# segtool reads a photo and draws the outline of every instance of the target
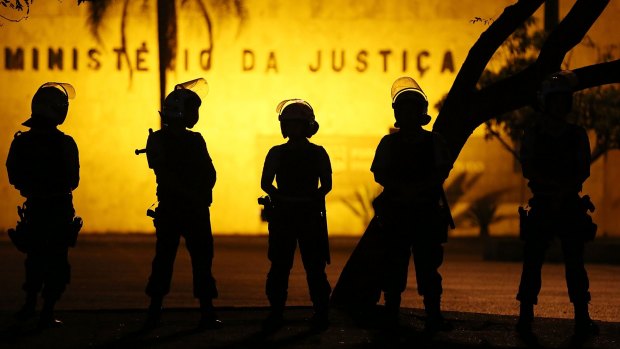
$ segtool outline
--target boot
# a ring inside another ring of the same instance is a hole
[[[527,344],[532,345],[536,345],[538,341],[532,329],[532,325],[534,318],[534,304],[525,302],[520,302],[520,309],[519,318],[515,328],[517,333],[522,340]]]
[[[220,329],[223,325],[222,321],[219,319],[215,311],[211,298],[207,298],[205,299],[200,299],[200,304],[201,318],[199,327],[205,329]]]
[[[38,324],[37,326],[39,329],[54,328],[62,327],[64,325],[63,322],[55,318],[54,311],[55,301],[45,300],[43,306]]]
[[[284,320],[283,316],[284,306],[282,305],[272,305],[269,314],[265,320],[263,321],[262,326],[263,330],[269,332],[274,331],[280,328],[283,324]]]
[[[143,326],[144,329],[147,330],[153,329],[159,326],[161,318],[163,301],[163,297],[152,297],[150,304],[147,311],[147,317]]]
[[[448,321],[444,318],[440,310],[440,297],[430,299],[425,297],[424,301],[425,311],[427,315],[425,322],[425,331],[433,333],[440,331],[449,331],[453,330],[453,325]]]
[[[400,324],[399,316],[400,312],[401,294],[394,292],[384,292],[385,306],[385,323],[386,328],[393,329],[397,329]]]
[[[593,336],[599,335],[599,328],[596,324],[590,317],[588,307],[588,302],[585,303],[574,303],[575,324],[574,331],[576,337],[581,338],[587,338]]]

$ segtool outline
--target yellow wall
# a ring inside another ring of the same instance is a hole
[[[321,128],[312,141],[324,145],[331,157],[334,170],[334,190],[328,197],[328,214],[331,233],[360,234],[364,225],[341,201],[373,182],[369,169],[376,145],[392,123],[389,93],[390,84],[399,76],[409,75],[418,80],[433,104],[447,92],[470,46],[486,27],[468,22],[475,17],[496,18],[511,1],[350,1],[338,0],[310,1],[245,1],[246,18],[242,20],[221,8],[208,7],[213,19],[213,44],[209,41],[205,23],[193,1],[179,9],[179,53],[176,70],[168,74],[171,84],[203,76],[209,81],[210,91],[201,108],[201,119],[195,129],[204,135],[218,173],[212,209],[212,224],[216,233],[260,233],[266,231],[266,225],[260,222],[256,198],[261,195],[259,179],[263,161],[269,147],[282,142],[274,107],[283,99],[296,97],[308,100],[314,106]],[[120,32],[122,3],[115,3],[101,30],[102,43],[97,43],[86,27],[86,5],[78,7],[74,1],[37,1],[31,5],[29,17],[19,22],[0,21],[0,111],[0,158],[5,159],[14,132],[24,128],[19,124],[29,116],[30,98],[39,85],[46,81],[67,81],[75,86],[78,96],[71,103],[68,119],[61,129],[75,138],[80,150],[82,181],[74,194],[76,210],[85,220],[85,230],[89,232],[151,232],[153,223],[143,214],[155,198],[155,179],[143,156],[135,157],[133,150],[144,146],[149,127],[158,128],[158,92],[155,1],[130,1],[126,31],[129,65],[114,51],[121,45]],[[0,230],[13,226],[16,219],[15,206],[23,201],[8,183],[6,171],[0,171]],[[620,14],[620,5],[613,2],[592,33],[602,42],[618,43],[618,37],[610,39],[608,33],[617,33],[612,19]],[[19,47],[24,50],[24,69],[7,69],[6,48],[14,54]],[[63,69],[48,67],[48,48],[63,50]],[[475,167],[481,162],[471,157],[457,163],[457,168]],[[454,70],[442,68],[446,54],[452,55]],[[212,66],[207,69],[204,65],[211,43],[213,47]],[[33,68],[33,48],[39,51],[38,69]],[[340,56],[344,51],[344,65],[339,72]],[[319,51],[322,59],[320,70],[316,68]],[[335,70],[332,66],[332,51],[337,57]],[[587,52],[577,55],[589,63]]]

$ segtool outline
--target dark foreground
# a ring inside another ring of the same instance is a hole
[[[346,314],[336,311],[331,312],[331,325],[329,329],[319,333],[311,330],[308,321],[311,312],[310,308],[296,307],[287,310],[285,326],[276,332],[266,333],[261,330],[261,322],[267,314],[267,309],[263,307],[247,308],[225,308],[218,311],[226,326],[218,330],[202,330],[197,328],[198,313],[190,309],[173,309],[166,312],[161,327],[148,332],[140,331],[145,312],[138,310],[63,311],[57,313],[66,322],[63,328],[36,331],[34,322],[15,324],[4,311],[0,316],[5,329],[1,334],[2,348],[240,348],[524,348],[529,346],[516,336],[513,330],[515,317],[452,312],[446,314],[456,327],[452,332],[431,335],[423,332],[423,312],[415,309],[403,309],[401,313],[401,328],[385,330],[378,324],[369,328],[358,327]],[[584,347],[589,348],[618,348],[620,344],[620,323],[601,323],[601,336],[584,341],[577,341],[572,338],[572,323],[569,319],[537,319],[535,330],[539,336],[539,345],[546,348]]]
[[[307,319],[311,316],[304,272],[298,257],[291,274],[286,326],[276,333],[266,334],[261,332],[261,322],[267,315],[264,281],[268,268],[265,237],[217,237],[215,244],[214,274],[217,280],[220,296],[215,303],[226,326],[218,331],[195,329],[198,322],[197,302],[193,299],[189,258],[183,246],[179,249],[172,289],[164,304],[167,310],[161,327],[149,333],[139,332],[148,300],[144,293],[154,249],[154,236],[85,236],[70,253],[72,268],[72,281],[58,305],[58,317],[66,322],[63,328],[36,332],[34,322],[16,323],[11,316],[23,302],[20,286],[23,281],[23,256],[14,249],[4,236],[0,236],[0,348],[115,348],[144,347],[167,348],[408,348],[517,348],[526,346],[513,332],[519,305],[513,297],[519,282],[520,264],[516,262],[490,262],[482,260],[482,247],[474,241],[454,239],[446,245],[446,258],[441,270],[444,280],[443,306],[456,328],[453,332],[429,336],[423,333],[423,317],[421,300],[416,291],[415,277],[411,271],[401,314],[401,329],[387,331],[378,327],[360,328],[345,314],[334,310],[330,313],[332,325],[325,333],[311,333]],[[544,347],[620,348],[620,265],[592,264],[587,266],[590,277],[592,297],[591,315],[601,325],[601,335],[584,343],[572,343],[572,307],[568,301],[562,264],[549,263],[543,270],[543,289],[540,297],[535,328]],[[331,239],[332,263],[327,269],[329,281],[334,285],[343,266],[356,243],[354,238]]]

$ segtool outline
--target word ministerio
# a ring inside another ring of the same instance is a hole
[[[153,54],[147,47],[145,42],[135,50],[113,48],[110,53],[104,54],[100,49],[56,48],[52,47],[44,48],[34,47],[27,49],[20,47],[4,47],[4,62],[0,62],[0,66],[9,71],[37,71],[41,70],[58,71],[100,70],[107,61],[104,57],[112,55],[115,69],[119,71],[126,69],[139,72],[146,72],[157,67],[149,67],[149,54]],[[454,73],[455,67],[452,51],[447,50],[436,56],[426,49],[417,51],[381,49],[382,50],[359,50],[355,51],[339,50],[318,50],[309,58],[305,69],[312,73],[324,71],[338,72],[349,71],[363,73],[370,70],[386,72],[397,71],[404,72],[417,71],[422,78],[429,70],[436,70],[441,73]],[[243,49],[240,53],[239,67],[242,72],[278,73],[280,69],[279,55],[274,51],[258,52],[251,49]],[[179,51],[173,69],[209,71],[212,67],[212,49],[184,49]]]

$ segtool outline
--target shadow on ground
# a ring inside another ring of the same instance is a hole
[[[228,348],[524,348],[528,346],[515,335],[513,328],[516,318],[510,316],[449,312],[445,313],[455,326],[455,331],[430,335],[423,331],[423,311],[415,309],[402,309],[401,314],[401,326],[397,329],[382,329],[379,324],[362,328],[356,325],[348,315],[337,310],[330,313],[331,325],[325,332],[311,331],[309,320],[312,310],[305,307],[292,307],[285,312],[286,323],[280,330],[270,333],[262,331],[261,323],[269,311],[265,308],[223,308],[218,311],[226,326],[218,330],[202,330],[197,327],[199,316],[198,311],[190,309],[168,309],[164,314],[161,326],[149,332],[140,331],[145,314],[142,310],[60,311],[58,315],[65,323],[64,327],[56,329],[36,330],[35,321],[17,323],[7,311],[0,313],[2,328],[0,335],[1,347],[16,348],[194,348],[203,347],[223,349]],[[587,348],[618,348],[620,344],[620,323],[601,323],[601,335],[583,342],[575,342],[572,338],[572,320],[541,318],[536,320],[534,331],[539,335],[539,347],[552,348],[582,347]]]

